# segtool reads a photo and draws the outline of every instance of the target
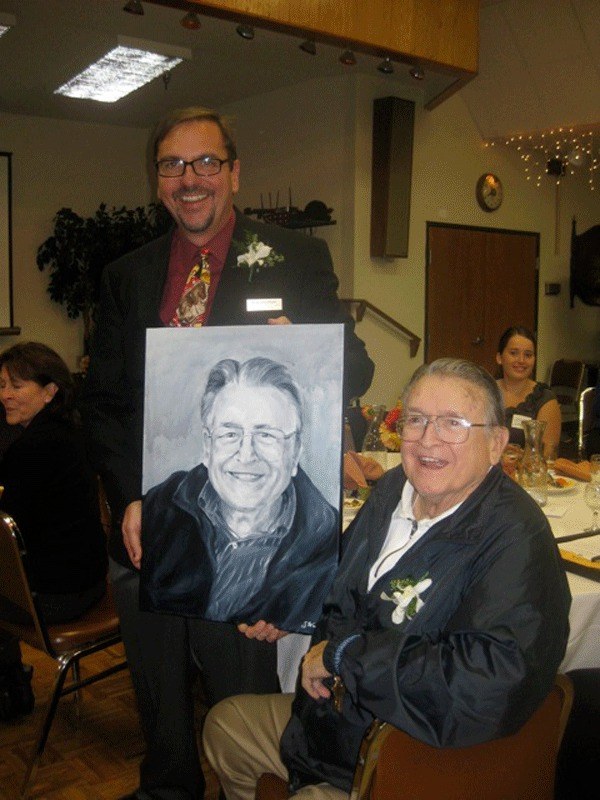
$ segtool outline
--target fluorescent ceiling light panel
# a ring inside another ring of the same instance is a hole
[[[8,13],[0,12],[0,36],[6,33],[12,27],[16,24],[16,17],[13,15]]]
[[[57,89],[54,93],[74,98],[95,100],[101,102],[114,102],[151,81],[162,74],[171,70],[184,59],[192,59],[191,49],[118,36],[118,46],[107,53],[100,59]]]

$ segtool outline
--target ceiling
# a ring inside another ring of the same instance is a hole
[[[483,0],[480,17],[480,55],[479,74],[461,92],[480,131],[485,138],[520,132],[546,130],[551,127],[600,123],[600,0]]]
[[[299,50],[300,38],[257,28],[252,42],[235,35],[236,22],[203,16],[200,30],[190,31],[179,25],[184,11],[145,2],[143,17],[122,12],[123,0],[0,0],[0,11],[15,14],[18,24],[0,39],[0,110],[22,114],[149,128],[166,110],[187,105],[223,106],[234,101],[315,78],[345,75],[349,70],[374,75],[381,58],[357,53],[357,66],[347,68],[338,62],[342,47],[318,44],[316,57]],[[481,0],[480,75],[460,91],[482,136],[489,137],[565,124],[600,123],[600,0]],[[55,96],[52,91],[116,44],[117,34],[191,48],[194,58],[175,67],[167,84],[159,78],[112,105]],[[386,77],[391,95],[409,90],[412,97],[431,96],[448,79],[429,71],[424,82],[416,82],[408,74],[408,64],[395,63],[395,74]]]

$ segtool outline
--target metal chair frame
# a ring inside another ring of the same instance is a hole
[[[567,359],[557,359],[552,366],[550,378],[550,387],[557,397],[560,406],[563,423],[577,421],[579,399],[583,388],[586,371],[586,366],[583,361]]]
[[[34,648],[43,651],[57,662],[57,671],[50,701],[20,789],[20,797],[25,798],[42,756],[60,699],[74,693],[77,700],[80,690],[127,667],[127,662],[123,660],[84,679],[79,676],[79,664],[81,659],[120,643],[121,639],[117,615],[113,605],[109,585],[106,596],[95,606],[79,618],[69,623],[54,625],[46,625],[35,592],[31,590],[27,569],[27,555],[22,536],[15,521],[7,514],[0,512],[0,605],[0,628],[14,635]],[[65,681],[71,667],[74,680],[65,686]]]

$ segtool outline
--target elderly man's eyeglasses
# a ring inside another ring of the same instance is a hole
[[[180,158],[169,158],[158,160],[155,164],[158,174],[162,177],[180,177],[184,175],[187,166],[191,166],[195,174],[202,177],[214,176],[220,172],[223,164],[230,162],[230,159],[220,159],[216,157],[207,155],[190,161],[186,161]]]
[[[417,414],[411,414],[398,419],[397,430],[403,440],[409,442],[421,440],[428,425],[433,424],[438,438],[443,442],[453,444],[463,443],[468,439],[470,428],[475,427],[488,427],[488,423],[473,423],[460,417],[442,415],[438,416],[429,416]]]
[[[252,445],[256,453],[268,456],[278,452],[282,449],[285,441],[298,434],[297,429],[287,434],[276,428],[258,428],[245,432],[242,427],[234,426],[222,426],[208,433],[215,447],[219,448],[222,452],[237,452],[240,448],[245,437],[250,437]]]

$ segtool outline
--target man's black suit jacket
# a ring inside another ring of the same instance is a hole
[[[109,264],[103,274],[98,315],[90,353],[90,365],[81,399],[81,412],[87,428],[92,462],[103,479],[114,520],[119,521],[127,504],[141,497],[145,337],[147,328],[164,327],[159,312],[169,262],[172,232]],[[345,400],[362,395],[369,388],[374,369],[363,342],[355,335],[353,321],[343,308],[337,296],[338,282],[327,245],[323,240],[276,226],[263,224],[241,214],[236,209],[236,221],[230,246],[207,324],[212,326],[261,324],[270,316],[286,315],[293,323],[345,323]],[[249,283],[247,268],[237,268],[237,256],[246,249],[248,237],[254,234],[283,257],[283,261],[260,270]],[[252,298],[282,298],[282,311],[247,313],[245,300]],[[125,551],[121,546],[118,553],[111,547],[112,554],[122,562]]]

